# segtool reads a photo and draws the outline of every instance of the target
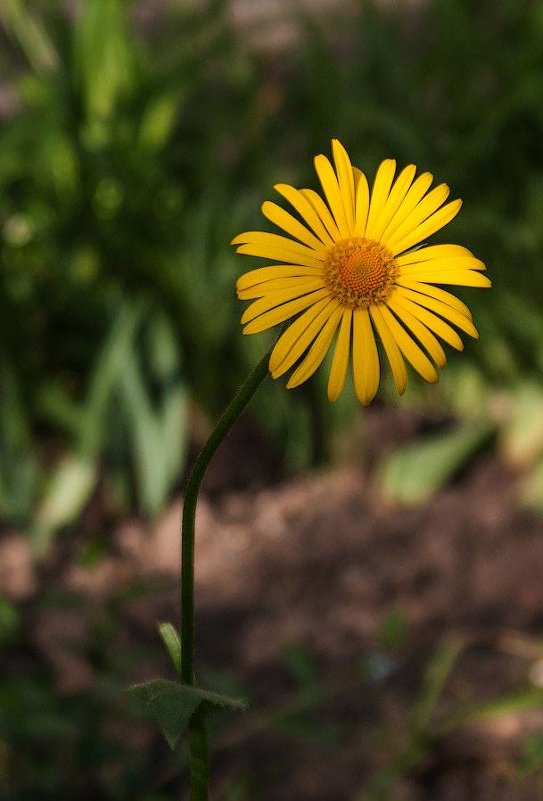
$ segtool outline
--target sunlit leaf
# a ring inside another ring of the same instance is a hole
[[[34,545],[39,555],[44,553],[54,532],[71,521],[78,516],[89,499],[97,481],[97,463],[72,455],[67,455],[60,463],[54,471],[44,497],[37,513],[34,531]]]
[[[29,3],[24,0],[2,0],[0,7],[0,20],[8,32],[16,37],[29,62],[37,71],[53,69],[58,66],[58,57],[54,47],[39,19],[31,13],[28,7]]]
[[[503,424],[500,436],[500,444],[502,453],[508,461],[517,466],[525,466],[533,462],[543,452],[543,384],[527,381],[523,381],[519,386],[514,388],[509,397],[510,411],[507,421]]]
[[[522,479],[520,483],[520,499],[523,504],[528,507],[539,512],[543,513],[543,457],[540,457],[535,464],[530,470]]]
[[[181,640],[179,635],[173,624],[166,622],[159,623],[159,633],[162,639],[178,675],[181,673]]]
[[[133,351],[126,355],[120,376],[120,387],[123,399],[123,405],[128,418],[132,449],[134,454],[138,480],[138,492],[144,511],[153,515],[161,509],[183,462],[186,435],[185,416],[186,393],[180,380],[176,379],[166,388],[162,402],[162,408],[155,409],[148,394],[140,367]]]
[[[489,436],[491,427],[486,421],[479,424],[459,424],[455,429],[423,438],[394,453],[381,464],[378,473],[378,483],[386,497],[392,500],[409,504],[421,503],[446,484],[466,462],[481,446]]]
[[[103,123],[111,117],[121,97],[127,93],[134,77],[132,67],[133,51],[133,41],[129,35],[128,4],[122,0],[87,0],[77,20],[74,41],[74,58],[88,117],[89,123]],[[109,133],[108,127],[100,128],[105,139],[97,144],[104,145]]]
[[[481,704],[474,704],[467,708],[464,708],[448,716],[440,727],[440,731],[448,731],[454,728],[523,713],[534,709],[543,710],[543,689],[536,688],[516,690]]]
[[[154,150],[158,150],[164,146],[172,133],[180,103],[178,93],[176,92],[161,95],[150,102],[143,116],[139,135],[139,139],[142,147]]]

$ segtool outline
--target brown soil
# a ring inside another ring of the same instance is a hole
[[[543,684],[543,581],[543,520],[521,509],[516,502],[514,474],[492,456],[483,454],[455,484],[421,508],[399,508],[384,504],[365,470],[345,467],[280,480],[273,457],[261,464],[260,483],[252,459],[253,488],[240,490],[235,467],[248,451],[244,426],[223,446],[219,466],[200,501],[197,522],[197,629],[199,672],[204,682],[234,676],[251,696],[251,710],[238,718],[226,718],[214,737],[214,796],[289,801],[536,801],[543,798],[542,773],[520,774],[519,765],[527,740],[543,728],[543,709],[512,707],[493,716],[454,724],[455,713],[513,692]],[[69,561],[59,576],[53,559],[41,581],[74,590],[95,602],[138,577],[164,577],[156,593],[126,605],[126,639],[145,639],[160,651],[155,635],[156,619],[176,619],[180,501],[176,502],[151,531],[132,521],[118,529],[110,554],[91,568]],[[71,693],[91,685],[96,678],[86,660],[57,648],[67,631],[78,637],[88,636],[78,613],[62,611],[42,615],[34,637],[39,652],[56,667],[60,693]],[[437,651],[449,647],[459,653],[420,738],[412,738],[417,699],[429,697],[423,688]],[[375,459],[388,431],[388,444],[408,438],[421,422],[409,415],[377,409],[368,416],[369,462]],[[4,539],[13,546],[13,569],[0,578],[6,591],[19,599],[35,598],[37,579],[22,555],[21,538]],[[244,796],[221,795],[235,781],[249,788]],[[157,666],[146,663],[130,679],[150,676]],[[230,472],[232,483],[218,480]]]

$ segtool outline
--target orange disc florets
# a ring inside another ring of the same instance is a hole
[[[365,308],[372,304],[385,301],[393,288],[398,269],[394,258],[388,249],[378,242],[362,238],[355,238],[337,242],[330,250],[325,261],[325,276],[333,296],[345,306],[351,308]]]

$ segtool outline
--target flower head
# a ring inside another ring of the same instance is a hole
[[[447,359],[439,338],[460,351],[464,346],[454,326],[475,339],[478,335],[468,307],[451,293],[434,285],[490,286],[483,263],[466,248],[452,244],[421,246],[422,242],[453,219],[461,208],[461,200],[447,202],[449,187],[443,183],[429,191],[434,177],[426,172],[416,177],[416,166],[408,165],[395,177],[396,161],[389,159],[380,163],[371,191],[364,173],[352,166],[347,152],[338,140],[332,141],[333,165],[323,154],[315,157],[315,167],[325,198],[314,191],[279,183],[275,188],[292,207],[297,216],[268,200],[262,206],[263,214],[287,235],[254,231],[241,234],[232,241],[239,253],[272,259],[276,264],[252,270],[237,279],[238,298],[253,301],[241,317],[245,334],[260,332],[292,318],[292,322],[280,336],[272,352],[268,368],[275,379],[296,365],[286,385],[289,389],[306,381],[317,369],[333,345],[333,352],[328,385],[328,399],[335,401],[343,389],[351,352],[354,384],[360,403],[369,404],[377,392],[381,373],[376,337],[381,341],[398,393],[403,394],[407,383],[406,359],[428,383],[438,381],[437,367],[443,367]]]

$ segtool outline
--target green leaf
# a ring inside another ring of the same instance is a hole
[[[543,734],[537,733],[528,737],[524,743],[520,760],[519,769],[520,776],[524,778],[540,770],[543,765]]]
[[[460,425],[452,431],[424,438],[396,452],[382,463],[378,472],[378,482],[383,492],[389,499],[408,504],[417,504],[424,501],[446,484],[465,463],[481,446],[491,431],[491,425],[485,421],[480,423]]]
[[[30,13],[23,0],[4,0],[0,6],[0,19],[8,33],[14,36],[18,41],[21,48],[29,62],[37,73],[54,69],[58,66],[58,57],[52,42],[47,35],[46,31],[37,18]]]
[[[18,607],[13,603],[7,599],[0,596],[0,645],[9,644],[19,628],[21,624],[20,613]]]
[[[504,427],[501,437],[501,449],[506,459],[516,466],[524,466],[534,462],[543,451],[543,385],[535,382],[524,381],[514,391],[511,398],[511,412],[508,424]]]
[[[0,365],[0,514],[9,520],[26,521],[30,517],[36,493],[38,470],[37,454],[32,447],[31,419],[23,401],[19,377],[15,365],[1,360]]]
[[[77,439],[78,434],[84,422],[83,410],[80,405],[73,400],[65,387],[53,381],[50,381],[43,386],[38,400],[39,406],[39,410],[47,420],[62,431],[70,435],[73,439]]]
[[[293,643],[285,646],[282,650],[282,656],[284,661],[292,676],[300,687],[304,687],[313,686],[316,682],[318,677],[315,661],[307,649],[297,643]]]
[[[463,639],[456,636],[451,636],[439,645],[426,669],[418,700],[413,710],[412,719],[412,724],[414,732],[422,733],[430,727],[433,716],[443,692],[444,687],[465,646]]]
[[[522,479],[520,487],[520,499],[523,505],[538,512],[543,513],[543,457],[540,457],[537,463],[530,471],[527,476]]]
[[[181,639],[175,627],[170,622],[161,622],[158,627],[159,633],[164,643],[175,668],[178,675],[181,675]]]
[[[33,535],[37,554],[43,555],[55,531],[71,522],[80,513],[93,491],[97,477],[99,456],[107,433],[106,424],[108,405],[119,379],[143,311],[143,303],[125,304],[120,310],[95,365],[86,398],[82,406],[70,407],[65,403],[63,408],[60,394],[51,398],[70,425],[77,426],[75,452],[64,457],[53,472],[37,512]]]
[[[172,324],[165,314],[156,311],[147,322],[147,350],[147,361],[154,377],[157,381],[169,383],[178,373],[180,364],[180,356],[179,345]]]
[[[151,150],[159,150],[165,145],[173,130],[179,106],[179,99],[177,91],[156,97],[149,104],[143,114],[139,136],[142,147]]]
[[[405,615],[400,611],[392,611],[385,619],[381,625],[378,635],[381,646],[390,651],[397,651],[402,649],[407,643],[409,632],[409,624]]]
[[[202,700],[206,701],[213,706],[224,709],[229,709],[235,711],[244,711],[247,707],[247,703],[245,700],[241,699],[232,698],[228,696],[199,688],[188,688],[200,695]]]
[[[448,716],[439,727],[439,733],[445,733],[455,728],[490,720],[498,719],[504,716],[515,715],[535,709],[539,710],[543,709],[543,689],[530,687],[509,693],[482,704],[470,706]]]
[[[121,308],[98,358],[92,374],[83,412],[84,419],[80,431],[78,449],[82,455],[96,457],[100,451],[104,435],[104,429],[107,407],[114,389],[120,378],[132,342],[144,312],[144,304],[138,302],[131,304],[127,302]]]
[[[190,719],[202,701],[201,697],[194,692],[192,688],[173,682],[161,679],[158,679],[135,685],[128,690],[140,703],[143,709],[157,721],[172,751],[187,727]]]
[[[74,37],[74,60],[76,67],[76,74],[79,79],[89,121],[96,124],[104,123],[112,116],[120,99],[128,94],[134,77],[134,48],[129,33],[127,5],[123,0],[88,0],[77,20]],[[109,134],[106,126],[95,129],[101,131],[105,140]]]
[[[37,514],[34,532],[34,544],[38,555],[44,555],[52,535],[55,531],[73,520],[80,512],[88,500],[95,486],[97,475],[97,461],[83,459],[75,455],[69,455],[64,458],[56,468]]]
[[[186,392],[180,379],[173,381],[165,388],[161,402],[161,408],[155,411],[147,390],[140,365],[133,350],[126,354],[120,377],[120,389],[123,399],[123,405],[130,430],[132,447],[134,455],[139,495],[143,511],[152,515],[157,514],[163,506],[169,491],[176,480],[185,455],[186,430],[185,422],[186,404]]]
[[[198,688],[162,679],[157,679],[132,686],[128,691],[141,704],[142,708],[158,722],[170,747],[174,749],[194,713],[202,702],[207,702],[213,706],[238,710],[243,710],[246,706],[244,702]]]

